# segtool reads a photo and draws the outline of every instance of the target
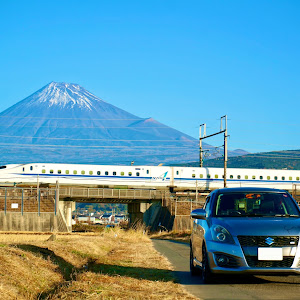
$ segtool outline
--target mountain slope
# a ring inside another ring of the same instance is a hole
[[[0,157],[1,163],[53,162],[79,163],[128,164],[133,160],[138,164],[147,164],[185,162],[196,160],[198,156],[198,140],[163,124],[151,118],[141,118],[114,106],[100,99],[77,84],[51,82],[33,94],[4,111],[0,115],[0,146],[1,150]],[[206,144],[207,148],[211,147]]]
[[[279,169],[300,170],[300,150],[288,150],[284,151],[280,151],[266,152],[251,154],[243,155],[235,157],[229,157],[227,165],[230,168],[239,168],[262,169]],[[224,162],[222,158],[217,158],[204,161],[204,167],[218,167],[222,168],[224,166]],[[183,164],[183,166],[198,166],[199,164],[196,160],[195,162]]]

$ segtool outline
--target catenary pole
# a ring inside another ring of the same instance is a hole
[[[227,152],[227,136],[228,138],[227,129],[227,115],[225,115],[221,117],[221,122],[220,131],[216,133],[206,136],[206,124],[201,124],[199,130],[199,166],[203,168],[203,158],[202,141],[203,139],[211,137],[219,134],[224,133],[224,146],[223,144],[224,150],[224,176],[223,174],[224,182],[224,186],[226,189],[227,185],[227,179],[226,181],[227,173],[227,161],[228,157]],[[202,134],[202,126],[204,128],[203,137]],[[223,122],[224,124],[225,129],[223,129]]]

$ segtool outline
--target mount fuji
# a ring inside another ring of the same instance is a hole
[[[197,161],[198,157],[198,140],[163,124],[151,118],[141,118],[114,106],[100,99],[77,84],[51,82],[33,94],[4,111],[0,115],[0,163],[19,163],[42,162],[110,164],[129,164],[133,161],[137,164],[156,164],[160,163],[169,164]],[[244,150],[230,153],[232,156],[244,154]],[[207,143],[205,148],[212,148]]]

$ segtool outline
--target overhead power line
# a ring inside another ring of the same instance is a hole
[[[24,136],[16,136],[4,135],[0,135],[0,137],[9,138],[14,138],[23,139],[21,138],[28,139],[36,139],[55,140],[61,140],[80,141],[105,141],[124,142],[172,142],[191,143],[195,143],[198,141],[194,140],[184,140],[186,141],[178,140],[145,140],[125,139],[79,139],[63,137],[44,137]]]
[[[82,127],[72,126],[66,127],[68,126],[48,126],[44,125],[40,126],[38,125],[34,126],[12,125],[0,125],[0,127],[8,127],[6,128],[12,127],[31,128],[49,128],[62,129],[60,128],[67,129],[111,129],[135,129],[133,130],[142,129],[154,129],[152,128],[159,129],[169,129],[172,127],[164,126],[160,126],[142,127],[122,126],[102,126],[104,127],[96,126],[92,126],[88,127],[86,126]]]
[[[159,129],[170,129],[170,127],[166,126],[157,126],[145,127],[132,127],[131,125],[127,126],[112,126],[107,126],[103,127],[97,126],[89,126],[91,127],[86,126],[82,127],[72,126],[54,126],[40,125],[42,126],[37,125],[27,126],[29,125],[22,126],[24,125],[0,125],[0,127],[11,127],[30,128],[36,128],[34,127],[41,128],[49,128],[62,129],[60,128],[69,129],[113,129],[135,129],[133,130],[142,129],[154,129],[152,128]]]
[[[68,118],[55,118],[35,117],[27,116],[29,117],[21,116],[23,117],[15,116],[0,116],[0,118],[6,118],[13,119],[11,118],[20,119],[38,119],[55,120],[123,120],[137,121],[141,121],[149,119],[150,118],[115,118],[111,119],[105,118]]]
[[[187,145],[185,148],[185,146],[181,146],[179,147],[175,145],[173,146],[164,145],[160,146],[144,145],[141,146],[133,145],[128,146],[124,145],[115,146],[107,145],[94,145],[96,146],[90,145],[52,145],[44,144],[46,145],[36,144],[22,144],[4,143],[0,143],[0,147],[2,146],[6,146],[21,147],[19,146],[32,148],[35,147],[58,147],[83,148],[111,148],[116,148],[120,149],[124,148],[129,149],[135,148],[142,149],[147,148],[151,149],[151,148],[155,149],[159,148],[166,149],[191,149],[191,147]],[[197,147],[194,149],[198,151]]]

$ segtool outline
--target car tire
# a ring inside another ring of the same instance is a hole
[[[211,271],[209,264],[208,256],[207,252],[206,247],[207,246],[203,245],[202,250],[202,272],[201,272],[203,283],[206,284],[213,283],[214,281],[214,277]]]
[[[191,276],[196,276],[200,275],[201,271],[198,267],[194,266],[193,260],[194,260],[193,250],[192,249],[192,245],[190,245],[190,272]]]

